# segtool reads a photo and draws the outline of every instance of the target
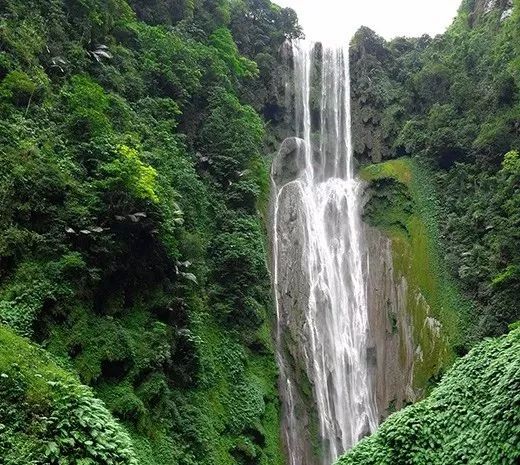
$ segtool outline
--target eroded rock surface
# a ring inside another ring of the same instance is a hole
[[[305,328],[305,310],[309,304],[309,276],[302,257],[305,249],[304,238],[305,213],[301,199],[300,185],[292,177],[297,171],[292,148],[297,151],[298,139],[291,139],[286,141],[280,155],[280,160],[275,161],[273,168],[273,179],[283,182],[276,190],[278,211],[272,213],[277,222],[274,226],[277,237],[276,243],[278,248],[276,254],[277,260],[273,263],[277,296],[277,338],[280,373],[279,387],[284,409],[282,413],[282,429],[286,443],[292,444],[292,455],[290,463],[302,465],[318,465],[318,452],[312,448],[317,444],[317,428],[315,408],[312,396],[312,388],[307,377],[305,363],[307,356],[303,349],[309,344],[305,340],[307,332]],[[284,169],[277,173],[277,165]],[[292,414],[286,410],[292,410]]]
[[[367,260],[367,291],[370,328],[370,346],[373,352],[372,377],[380,420],[384,419],[393,411],[401,408],[416,398],[413,388],[414,350],[412,327],[412,319],[407,307],[409,287],[405,277],[397,275],[393,262],[391,240],[374,228],[366,226],[365,233]]]

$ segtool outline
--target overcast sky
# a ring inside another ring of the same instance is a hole
[[[289,6],[296,10],[307,36],[315,40],[338,40],[347,38],[361,25],[368,26],[379,34],[388,39],[398,36],[419,36],[426,33],[432,35],[442,33],[451,23],[462,0],[272,0],[282,6]]]

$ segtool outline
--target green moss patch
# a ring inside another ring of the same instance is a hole
[[[364,218],[367,223],[378,228],[388,235],[392,242],[394,268],[397,281],[404,277],[407,283],[407,306],[412,322],[414,341],[416,348],[414,367],[414,388],[423,389],[440,374],[445,367],[453,362],[456,350],[462,341],[461,330],[467,311],[467,303],[461,298],[457,288],[445,270],[438,244],[438,235],[436,222],[436,200],[423,171],[412,159],[403,158],[365,167],[360,172],[361,178],[369,183],[368,188],[370,199],[365,207]]]

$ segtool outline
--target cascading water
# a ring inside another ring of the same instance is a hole
[[[347,46],[327,46],[303,40],[293,41],[295,112],[297,138],[286,139],[273,165],[273,273],[278,322],[278,360],[281,372],[280,390],[283,401],[285,442],[291,465],[314,464],[303,437],[312,420],[305,403],[312,399],[322,443],[321,460],[324,465],[331,465],[337,457],[377,426],[377,414],[367,359],[369,327],[361,234],[360,203],[361,185],[354,177],[351,142],[349,56]],[[311,386],[312,398],[308,400],[298,387],[305,382]],[[313,102],[320,112],[313,111]]]

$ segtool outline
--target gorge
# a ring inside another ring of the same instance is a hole
[[[352,21],[330,8],[333,21],[320,25],[327,36],[339,24],[342,41],[306,36],[294,11],[266,0],[4,0],[0,2],[0,465],[516,465],[520,459],[520,22],[520,0],[463,0],[452,24],[440,35],[386,40],[368,28],[342,29]]]

